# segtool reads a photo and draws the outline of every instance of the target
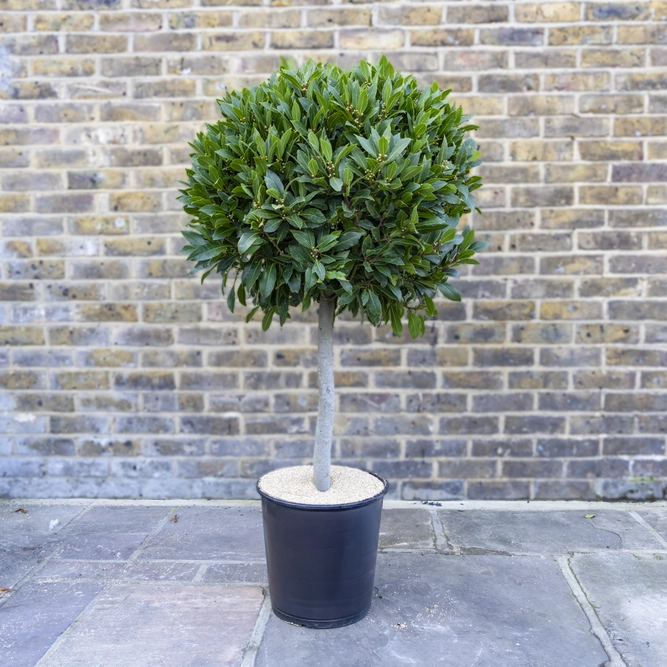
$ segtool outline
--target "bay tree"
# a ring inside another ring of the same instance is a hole
[[[350,70],[309,61],[294,71],[285,66],[256,87],[227,93],[219,103],[222,118],[199,133],[193,143],[192,163],[179,198],[191,219],[183,233],[187,258],[194,263],[193,272],[203,271],[202,281],[213,272],[219,275],[229,308],[233,311],[236,303],[252,305],[247,322],[260,310],[264,331],[277,319],[282,326],[290,316],[290,307],[309,308],[315,301],[318,312],[318,358],[319,402],[314,451],[313,481],[318,491],[328,491],[334,413],[333,330],[335,317],[346,311],[377,326],[390,322],[394,335],[401,336],[405,321],[413,338],[425,334],[425,318],[438,316],[434,301],[439,295],[456,302],[461,296],[449,280],[458,277],[457,265],[478,263],[473,256],[485,246],[468,227],[458,230],[461,217],[476,209],[473,192],[481,186],[481,177],[469,174],[480,163],[474,140],[465,135],[476,127],[436,84],[422,90],[413,76],[403,76],[383,57],[377,66],[364,61]]]

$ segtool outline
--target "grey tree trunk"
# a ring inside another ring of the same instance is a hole
[[[318,363],[319,399],[313,462],[313,481],[317,489],[322,492],[327,491],[330,486],[330,466],[334,412],[335,404],[333,361],[333,326],[335,310],[335,301],[326,299],[322,297],[319,303],[318,334]]]

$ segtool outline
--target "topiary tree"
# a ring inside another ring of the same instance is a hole
[[[350,71],[309,61],[294,72],[285,66],[258,87],[228,94],[218,103],[224,118],[197,135],[186,185],[179,199],[192,219],[183,233],[188,244],[182,249],[195,264],[193,272],[203,270],[202,282],[213,270],[222,276],[222,292],[233,278],[227,299],[229,308],[252,301],[248,322],[259,309],[263,312],[262,328],[267,330],[276,314],[282,326],[289,317],[290,305],[307,309],[313,301],[318,302],[318,356],[319,402],[314,452],[314,485],[322,492],[330,487],[330,458],[334,414],[333,327],[335,316],[347,310],[377,326],[390,321],[394,335],[401,336],[405,314],[412,338],[425,333],[424,311],[429,318],[438,315],[433,300],[438,294],[457,302],[461,296],[448,280],[459,275],[454,266],[477,263],[472,256],[484,246],[467,227],[460,233],[456,231],[461,216],[476,208],[472,192],[481,186],[481,179],[469,173],[479,162],[473,139],[465,139],[465,132],[476,129],[437,85],[421,91],[414,77],[400,75],[383,56],[377,67],[363,61]]]

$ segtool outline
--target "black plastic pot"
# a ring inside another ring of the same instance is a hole
[[[274,613],[281,619],[310,628],[332,628],[345,626],[361,620],[369,611],[372,599],[383,497],[387,489],[387,482],[376,475],[383,483],[384,487],[381,493],[367,500],[341,505],[303,505],[280,500],[267,495],[258,488],[261,497],[270,597]]]

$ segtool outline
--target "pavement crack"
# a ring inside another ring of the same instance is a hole
[[[76,514],[66,521],[54,535],[63,535],[59,539],[48,545],[51,549],[47,549],[47,545],[37,547],[43,550],[34,564],[19,581],[12,586],[9,591],[0,596],[0,608],[10,601],[23,586],[31,581],[62,548],[67,536],[66,528],[72,525],[73,522],[90,510],[94,503],[92,500],[89,504],[84,506],[81,511]]]
[[[600,643],[602,648],[610,659],[600,667],[628,667],[621,655],[615,647],[611,638],[604,627],[600,619],[594,606],[589,599],[583,587],[579,581],[571,565],[571,556],[563,556],[556,557],[557,562],[566,581],[573,595],[590,623],[591,631]]]
[[[445,552],[452,550],[452,545],[447,537],[443,521],[439,513],[435,509],[430,509],[429,512],[431,519],[433,534],[433,541],[436,551]]]
[[[451,550],[453,554],[458,556],[473,555],[495,555],[512,557],[512,556],[516,555],[508,551],[475,547],[464,547],[452,545]]]
[[[593,520],[589,524],[595,529],[603,532],[607,532],[617,537],[619,542],[619,547],[623,546],[623,539],[620,533],[617,532],[608,528],[605,528],[596,524]]]
[[[247,645],[243,651],[243,655],[241,667],[254,667],[268,621],[271,614],[271,607],[269,595],[267,590],[263,587],[262,591],[264,598],[262,603],[251,635]]]
[[[643,527],[661,544],[663,548],[667,548],[667,540],[640,515],[635,511],[630,511],[629,514],[633,519]]]
[[[177,506],[172,506],[169,511],[160,521],[154,529],[154,530],[147,534],[145,538],[133,553],[128,557],[128,562],[136,561],[149,544],[153,537],[160,533],[167,523],[172,520]]]

